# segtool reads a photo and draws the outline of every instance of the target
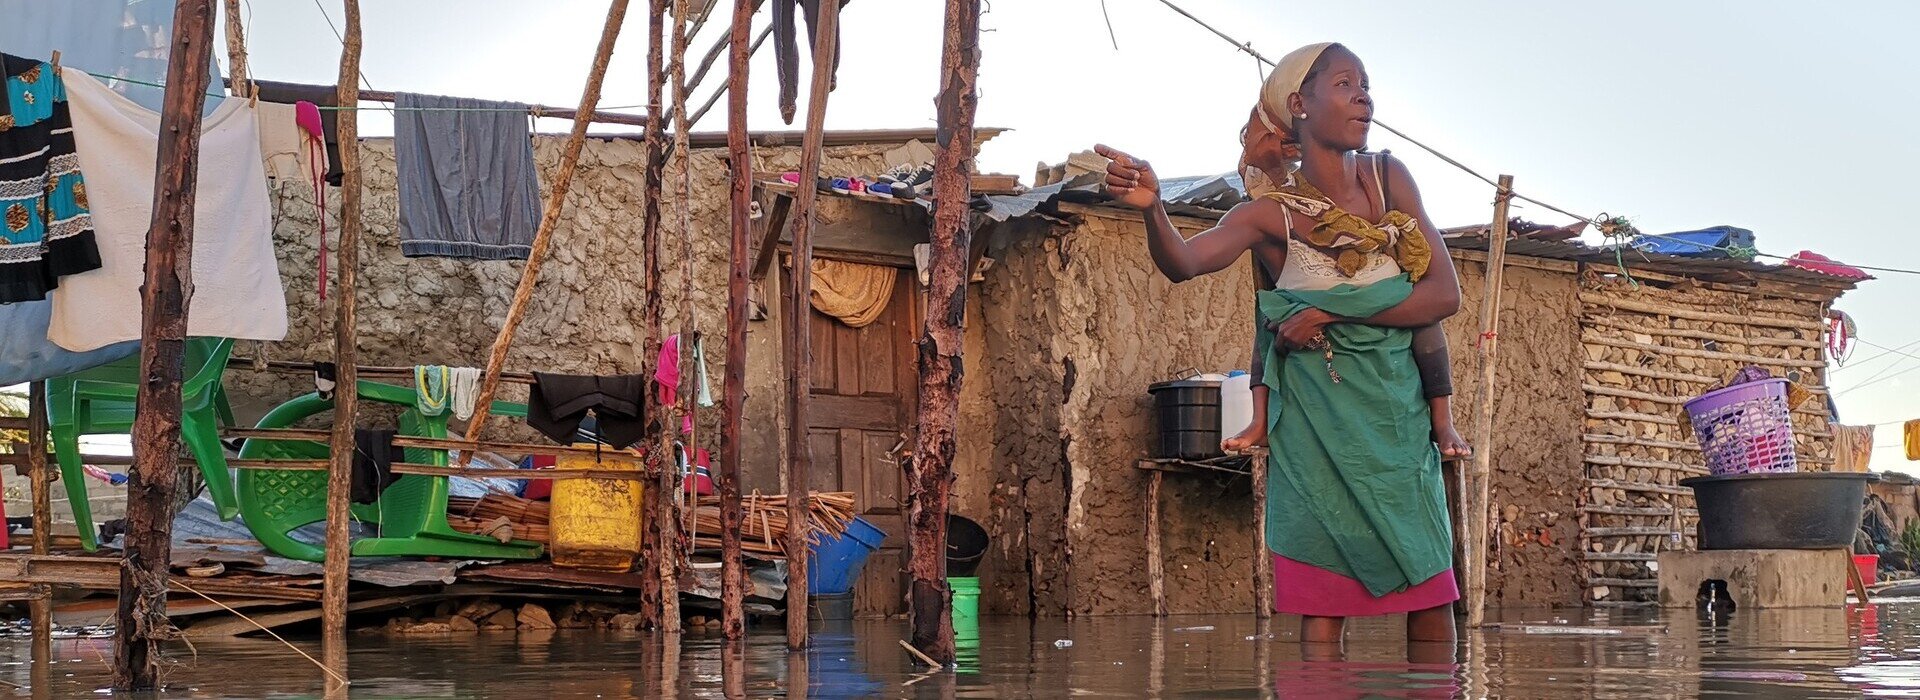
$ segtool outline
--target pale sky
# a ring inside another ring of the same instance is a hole
[[[1902,244],[1911,184],[1904,169],[1920,157],[1920,91],[1912,84],[1920,52],[1909,33],[1920,24],[1920,2],[1634,1],[1615,2],[1174,0],[1272,59],[1303,43],[1335,39],[1352,47],[1368,66],[1380,119],[1490,175],[1513,173],[1517,190],[1576,212],[1625,214],[1650,233],[1728,224],[1755,230],[1761,251],[1785,256],[1807,248],[1852,263],[1920,270],[1920,251]],[[1253,59],[1154,0],[1104,0],[1112,21],[1111,39],[1099,0],[998,0],[983,18],[980,125],[1014,129],[986,145],[978,166],[1031,179],[1035,164],[1104,142],[1150,159],[1164,175],[1212,174],[1232,169],[1238,157],[1237,136],[1263,75]],[[577,103],[608,5],[602,0],[365,0],[363,72],[373,88],[573,106]],[[943,3],[933,0],[857,0],[843,11],[842,70],[827,112],[831,129],[931,127],[938,74]],[[1920,326],[1899,308],[1920,294],[1920,275],[1883,273],[1837,305],[1856,316],[1863,343],[1831,380],[1845,423],[1878,423],[1874,468],[1903,469],[1898,422],[1920,416]],[[330,83],[337,73],[339,45],[321,12],[341,19],[339,0],[250,0],[250,61],[259,79]],[[1372,144],[1408,160],[1437,223],[1451,227],[1490,219],[1491,188],[1378,129]],[[602,106],[645,103],[645,0],[634,2],[609,72]],[[751,128],[786,129],[777,118],[771,42],[753,62]],[[696,56],[726,31],[732,1],[726,1],[693,46]],[[725,78],[724,62],[695,93],[697,103]],[[695,130],[724,129],[724,101]],[[390,133],[383,116],[367,113],[362,133]],[[1525,206],[1515,214],[1544,222],[1564,218]],[[542,130],[562,131],[566,123],[546,120]]]

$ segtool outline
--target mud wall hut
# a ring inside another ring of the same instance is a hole
[[[1638,255],[1626,258],[1575,243],[1521,239],[1510,245],[1504,284],[1495,435],[1493,454],[1493,532],[1488,554],[1490,603],[1511,608],[1633,604],[1649,599],[1655,584],[1648,565],[1662,548],[1692,547],[1696,513],[1680,478],[1706,473],[1699,450],[1679,419],[1680,405],[1751,364],[1796,381],[1813,396],[1793,413],[1801,469],[1830,470],[1835,451],[1825,401],[1824,317],[1851,282],[1785,266]],[[1094,203],[1077,180],[1025,195],[1046,201],[993,235],[994,270],[980,294],[995,412],[990,475],[960,475],[957,493],[965,504],[987,503],[998,543],[992,572],[1002,578],[995,609],[1055,615],[1150,613],[1146,557],[1146,476],[1129,466],[1147,454],[1152,427],[1146,386],[1188,371],[1246,367],[1252,324],[1250,263],[1174,286],[1153,270],[1137,213]],[[1196,477],[1168,481],[1159,498],[1169,612],[1235,612],[1253,606],[1251,501],[1246,482]],[[1462,312],[1446,323],[1455,365],[1455,418],[1465,432],[1478,414],[1476,344],[1486,265],[1484,232],[1449,239],[1463,287]],[[1189,235],[1210,225],[1220,211],[1175,198],[1176,224]]]

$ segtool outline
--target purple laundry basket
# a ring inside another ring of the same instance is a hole
[[[1771,378],[1714,390],[1684,404],[1711,475],[1718,476],[1760,473],[1788,473],[1797,471],[1794,439],[1788,403],[1788,383],[1786,379]]]

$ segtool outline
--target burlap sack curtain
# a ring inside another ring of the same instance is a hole
[[[830,260],[817,259],[812,261],[812,282],[810,300],[813,307],[851,327],[858,328],[871,324],[882,316],[890,302],[900,272],[896,268]]]

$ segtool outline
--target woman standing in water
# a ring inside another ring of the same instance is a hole
[[[1451,536],[1436,439],[1454,456],[1466,452],[1445,413],[1445,342],[1436,325],[1459,310],[1458,280],[1439,234],[1429,223],[1414,181],[1403,164],[1385,155],[1363,154],[1373,112],[1365,70],[1357,56],[1340,44],[1314,44],[1287,54],[1269,75],[1245,132],[1242,174],[1252,200],[1234,207],[1209,231],[1184,240],[1160,202],[1157,179],[1146,162],[1102,145],[1098,152],[1112,159],[1105,184],[1112,197],[1145,213],[1151,253],[1160,270],[1175,282],[1228,268],[1250,250],[1264,270],[1276,271],[1273,288],[1259,290],[1256,352],[1255,427],[1227,441],[1230,447],[1266,442],[1270,448],[1267,531],[1276,573],[1275,611],[1301,615],[1303,642],[1338,644],[1348,617],[1407,613],[1407,636],[1414,642],[1451,642],[1456,638],[1451,604],[1460,597],[1452,571]]]

